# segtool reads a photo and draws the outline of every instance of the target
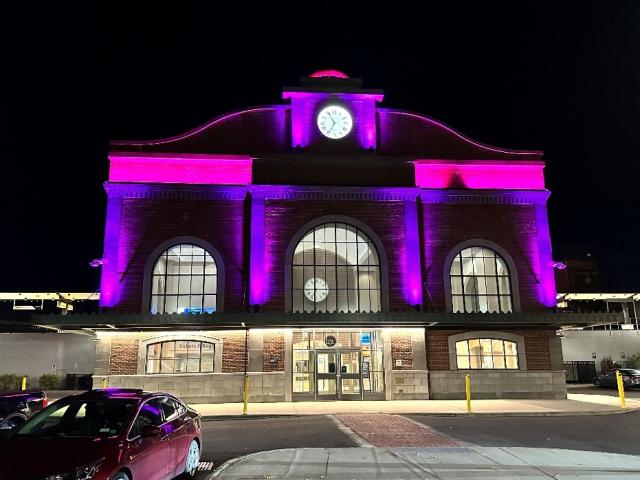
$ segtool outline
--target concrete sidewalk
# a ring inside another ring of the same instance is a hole
[[[591,480],[640,479],[640,456],[571,450],[515,447],[452,447],[440,448],[418,447],[414,448],[341,448],[287,449],[256,453],[228,462],[213,472],[209,479],[304,479],[319,478],[327,480],[357,480],[384,479],[388,480],[449,479],[507,479],[520,478],[532,480],[536,479],[587,479]]]
[[[466,403],[462,400],[408,400],[404,401],[348,401],[249,403],[248,414],[254,416],[277,415],[319,415],[349,413],[369,413],[455,415],[466,415]],[[490,400],[472,400],[472,411],[474,415],[515,415],[537,416],[570,415],[592,415],[621,413],[640,409],[640,400],[627,399],[627,409],[621,409],[617,398],[605,395],[593,395],[569,394],[567,400],[516,400],[512,399]],[[206,417],[242,415],[242,403],[225,403],[223,404],[195,404],[191,406]]]

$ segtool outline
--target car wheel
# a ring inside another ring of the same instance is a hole
[[[113,476],[111,480],[130,480],[130,478],[125,472],[121,471],[114,476]]]
[[[195,439],[190,443],[186,458],[185,472],[190,478],[194,478],[195,474],[196,474],[200,459],[200,449],[197,441]]]
[[[597,387],[601,387],[601,383],[600,379],[597,379],[594,381],[594,385]]]

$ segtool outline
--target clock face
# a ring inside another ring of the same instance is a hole
[[[331,139],[340,139],[348,135],[352,128],[353,124],[352,117],[348,110],[340,106],[334,105],[323,108],[318,115],[317,120],[317,124],[320,131],[323,135]]]
[[[311,278],[305,283],[304,290],[305,296],[310,300],[314,302],[319,302],[323,301],[327,297],[329,290],[327,283],[323,279],[319,278]]]

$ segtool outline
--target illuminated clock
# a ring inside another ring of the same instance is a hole
[[[305,283],[304,288],[304,292],[306,297],[311,301],[315,302],[319,302],[323,301],[327,297],[329,290],[328,286],[324,279],[318,278],[311,278]]]
[[[336,105],[331,105],[322,109],[317,116],[317,125],[321,133],[328,138],[333,139],[341,139],[350,133],[353,125],[353,121],[350,112],[343,107]]]

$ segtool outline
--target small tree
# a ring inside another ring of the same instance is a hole
[[[610,371],[614,368],[614,363],[611,358],[612,357],[608,356],[602,359],[600,363],[601,373],[604,374],[608,373]]]
[[[626,358],[626,366],[629,368],[640,369],[640,352],[636,352]]]
[[[59,389],[61,384],[61,378],[55,374],[50,373],[48,374],[44,374],[40,377],[39,382],[40,388],[45,389],[52,390]]]
[[[0,390],[18,390],[20,387],[21,379],[18,375],[14,374],[4,374],[0,376]]]

